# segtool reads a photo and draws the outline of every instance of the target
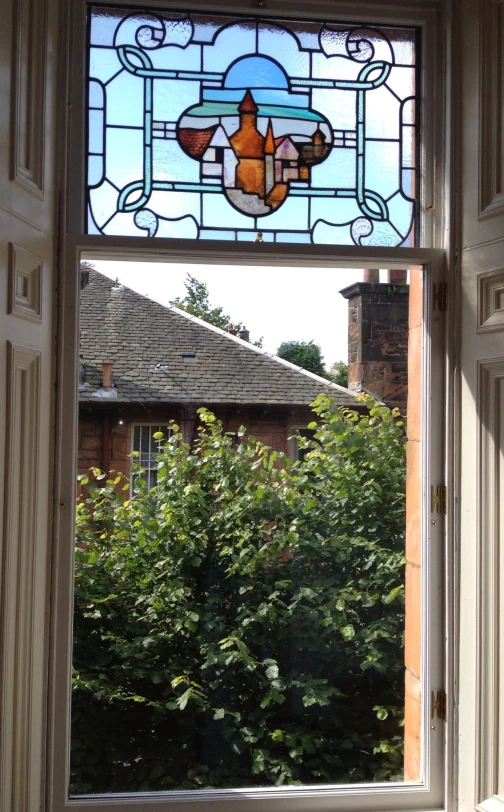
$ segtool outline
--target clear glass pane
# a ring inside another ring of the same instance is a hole
[[[423,733],[420,718],[422,643],[421,462],[422,273],[416,272],[95,262],[88,270],[81,293],[80,401],[72,719],[71,794],[216,789],[412,782],[420,780]],[[367,220],[355,218],[353,239],[391,244],[397,235],[390,223],[378,223],[370,234]],[[402,215],[400,192],[387,200],[405,242],[411,240],[411,215]],[[329,219],[339,216],[336,208],[322,228],[324,241],[343,239]],[[301,244],[308,235],[292,230],[279,236]],[[250,233],[236,228],[237,239],[250,239]]]
[[[269,230],[278,242],[325,242],[329,233],[341,244],[358,244],[356,220],[367,220],[368,244],[402,245],[406,238],[402,224],[409,217],[417,231],[418,209],[415,197],[388,209],[387,200],[401,190],[401,171],[405,166],[418,172],[418,165],[401,163],[399,145],[406,136],[410,153],[418,154],[416,79],[417,29],[355,26],[328,22],[234,17],[181,12],[109,10],[96,6],[90,9],[90,109],[88,131],[88,152],[105,151],[104,173],[89,162],[89,229],[107,234],[143,235],[138,219],[148,210],[151,236],[209,239],[241,240],[247,232],[254,239],[259,230]],[[349,207],[340,220],[307,216],[315,197],[322,198],[328,211],[341,194]],[[286,212],[300,184],[304,189],[304,207],[297,202],[296,214]],[[96,109],[96,79],[101,82],[103,112]],[[376,139],[382,140],[387,162],[386,172],[381,168],[382,152],[376,149]]]

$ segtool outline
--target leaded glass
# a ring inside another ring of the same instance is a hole
[[[416,86],[418,32],[415,28],[382,27],[284,19],[161,11],[138,11],[94,6],[89,19],[88,160],[88,233],[197,239],[255,240],[259,231],[266,242],[350,245],[414,246],[417,227],[418,121]]]

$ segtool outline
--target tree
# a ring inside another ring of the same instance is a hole
[[[239,333],[244,327],[243,322],[233,322],[229,316],[225,314],[222,307],[212,307],[209,301],[209,294],[207,284],[188,273],[185,281],[186,295],[182,298],[178,297],[170,302],[170,304],[207,322],[223,330],[235,333]],[[252,343],[256,346],[262,347],[262,338]]]
[[[186,290],[186,295],[182,298],[178,297],[169,303],[176,307],[224,330],[232,329],[238,331],[243,327],[242,322],[236,323],[232,322],[229,316],[224,313],[222,307],[211,307],[209,300],[209,294],[207,285],[188,273],[184,283]]]
[[[325,368],[320,346],[316,344],[312,340],[308,342],[302,341],[287,341],[282,343],[277,350],[277,355],[295,365],[301,367],[322,377],[325,377]]]
[[[331,366],[328,372],[325,373],[326,377],[333,382],[343,387],[348,388],[348,365],[341,361],[335,361]]]
[[[178,430],[167,441],[159,434],[158,482],[152,489],[137,475],[133,498],[123,477],[80,482],[89,492],[77,505],[77,527],[71,770],[72,792],[112,792],[402,780],[402,718],[404,706],[404,598],[405,452],[399,415],[365,397],[369,414],[338,410],[330,399],[320,396],[316,402],[315,440],[299,440],[308,450],[303,461],[294,463],[240,431],[241,443],[236,447],[212,413],[200,409],[201,427],[195,448],[185,445]]]

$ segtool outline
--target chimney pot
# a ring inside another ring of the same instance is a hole
[[[102,385],[105,390],[111,387],[112,363],[106,362],[102,362],[102,376],[103,380]]]
[[[388,270],[388,283],[396,285],[407,285],[407,270]]]
[[[379,283],[380,279],[379,276],[379,269],[363,269],[363,283]]]
[[[250,335],[249,331],[245,328],[242,328],[239,333],[239,337],[244,341],[249,342],[250,340]]]

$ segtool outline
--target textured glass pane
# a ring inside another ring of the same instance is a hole
[[[133,11],[93,7],[90,16],[90,33],[88,147],[90,158],[104,153],[104,164],[88,160],[89,229],[118,234],[204,238],[243,240],[263,229],[276,241],[299,242],[303,234],[309,242],[390,244],[391,234],[396,234],[396,245],[417,232],[404,224],[418,219],[415,197],[418,147],[416,104],[416,29],[356,26],[331,22],[249,18],[175,11]],[[400,191],[393,207],[386,202]]]

